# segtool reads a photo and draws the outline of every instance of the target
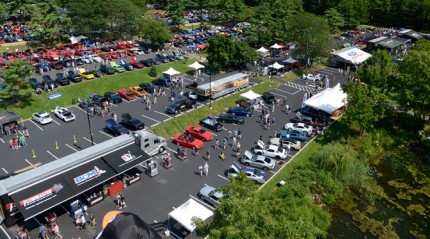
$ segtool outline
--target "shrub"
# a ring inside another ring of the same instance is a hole
[[[157,75],[157,68],[154,66],[152,66],[150,72],[149,71],[149,76],[154,77],[158,76]]]

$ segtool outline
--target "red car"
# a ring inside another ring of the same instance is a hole
[[[130,64],[135,68],[139,69],[144,68],[144,65],[138,61],[137,62],[136,58],[132,58],[131,60],[130,58]]]
[[[182,146],[191,148],[196,149],[202,149],[204,142],[191,136],[187,134],[176,134],[173,138],[173,143],[175,143],[178,145],[182,145]]]
[[[190,134],[192,136],[198,139],[202,140],[207,141],[207,142],[212,140],[213,138],[213,134],[203,129],[202,127],[198,126],[189,126],[186,128],[186,132]]]
[[[124,99],[128,101],[131,101],[136,100],[136,95],[131,91],[123,88],[118,90],[118,94]]]

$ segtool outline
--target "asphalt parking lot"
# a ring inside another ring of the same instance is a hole
[[[182,162],[174,156],[173,163],[173,169],[167,170],[160,166],[162,160],[157,157],[153,158],[159,163],[159,173],[156,177],[143,176],[140,182],[126,188],[123,193],[127,201],[128,206],[124,211],[134,212],[147,222],[166,222],[169,212],[191,198],[197,200],[208,208],[213,209],[211,205],[198,199],[197,192],[205,185],[220,187],[226,185],[229,181],[226,177],[226,172],[232,162],[236,161],[232,147],[228,146],[225,151],[226,160],[222,161],[217,156],[222,149],[213,149],[214,141],[211,142],[206,143],[199,156],[192,155],[192,150],[188,149],[188,160]],[[54,122],[47,125],[41,126],[31,120],[23,122],[30,132],[27,147],[16,150],[9,149],[8,137],[3,138],[0,142],[0,150],[2,154],[0,161],[2,171],[9,173],[39,163],[44,164],[91,146],[86,112],[77,107],[70,108],[76,115],[76,120],[68,123],[62,122],[53,115]],[[282,106],[277,106],[272,114],[276,119],[276,125],[265,130],[259,121],[260,112],[256,111],[253,117],[245,118],[245,125],[224,124],[226,130],[214,133],[214,139],[221,139],[226,137],[229,130],[240,130],[243,136],[240,142],[242,146],[242,152],[246,149],[250,150],[261,135],[266,143],[275,130],[280,130],[295,114],[286,115]],[[174,117],[163,112],[168,103],[169,90],[165,92],[167,96],[159,97],[158,102],[150,111],[146,110],[141,99],[131,102],[124,102],[113,107],[118,116],[126,112],[141,120],[150,128]],[[286,83],[270,91],[277,97],[287,97],[287,102],[295,111],[301,107],[304,92],[313,87],[300,80]],[[100,229],[100,224],[95,228],[88,227],[79,231],[74,227],[72,219],[67,215],[65,206],[59,206],[54,209],[60,217],[59,222],[64,238],[93,238]],[[94,143],[98,144],[113,137],[102,131],[106,117],[95,116],[90,118],[93,134]],[[117,209],[113,198],[108,198],[101,203],[89,208],[89,212],[94,214],[99,223],[106,212]],[[39,223],[44,222],[42,215],[25,223],[33,238],[37,238]],[[325,75],[336,75],[336,81],[329,83],[346,82],[345,77],[338,75],[336,69],[326,67],[319,72]],[[197,172],[198,166],[208,161],[209,167],[209,177],[200,177]],[[176,145],[172,143],[171,139],[167,139],[169,150],[176,152]],[[267,176],[270,177],[283,166],[279,164],[274,169],[267,172]],[[207,161],[204,157],[204,153],[210,148],[211,154],[211,159]],[[297,152],[292,150],[286,160],[280,162],[288,162]],[[184,76],[184,83],[192,82],[192,77]],[[12,236],[14,228],[6,229],[2,228]],[[199,102],[195,108],[201,107],[209,102]],[[259,80],[251,80],[251,85],[259,84]],[[208,82],[207,76],[203,74],[201,80]]]

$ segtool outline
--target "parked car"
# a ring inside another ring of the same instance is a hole
[[[146,59],[144,59],[139,61],[140,63],[147,67],[150,67],[155,65],[155,62],[150,58]]]
[[[147,93],[144,89],[138,86],[131,86],[133,87],[129,87],[129,90],[134,94],[139,97],[142,97],[146,95]]]
[[[227,123],[240,124],[244,124],[245,121],[243,116],[238,116],[231,113],[223,113],[218,116],[217,121],[221,123]]]
[[[182,146],[194,149],[202,149],[204,144],[203,141],[202,141],[191,136],[187,134],[176,134],[173,138],[173,143],[175,143],[178,145],[182,145]]]
[[[165,111],[170,114],[176,114],[187,109],[193,108],[196,102],[195,100],[185,99],[180,99],[175,101],[168,106],[167,106]]]
[[[128,129],[133,131],[145,129],[145,124],[138,119],[134,118],[132,118],[130,114],[126,113],[125,113],[121,115],[122,120],[120,124],[127,128]]]
[[[281,138],[289,138],[303,142],[306,142],[307,140],[307,136],[300,132],[292,130],[292,131],[285,130],[281,130],[281,131],[277,133],[276,137]]]
[[[310,81],[312,82],[319,81],[321,78],[320,74],[312,75],[314,74],[304,74],[302,77],[303,80]]]
[[[287,151],[283,148],[281,148],[275,145],[268,145],[264,144],[264,142],[260,140],[258,140],[257,145],[253,147],[253,152],[257,154],[258,155],[262,155],[278,159],[285,159],[288,155],[287,156]]]
[[[90,73],[94,75],[94,77],[98,78],[102,77],[102,72],[100,70],[96,69],[88,71]]]
[[[207,142],[212,140],[214,136],[213,134],[203,129],[202,127],[198,126],[189,126],[186,128],[186,132],[190,134],[192,136],[196,138]]]
[[[97,105],[102,107],[102,106],[107,104],[109,100],[103,96],[101,95],[91,95],[91,99],[94,105]]]
[[[53,120],[50,115],[46,112],[37,112],[32,115],[32,120],[39,123],[39,124],[44,125],[52,122]]]
[[[132,58],[131,60],[130,58],[130,63],[134,68],[139,69],[144,68],[144,64],[143,64],[140,62],[135,59],[137,58]]]
[[[152,84],[148,83],[142,83],[138,85],[146,91],[146,92],[150,93],[154,93],[155,89],[155,88]]]
[[[206,118],[199,121],[200,125],[201,125],[216,132],[218,132],[224,129],[224,128],[223,124],[220,123],[214,119],[210,118]]]
[[[124,99],[128,101],[132,101],[137,99],[136,95],[132,92],[130,90],[124,89],[119,89],[118,92],[119,96],[120,96]]]
[[[94,74],[93,74],[85,69],[86,68],[79,68],[79,76],[84,79],[91,80],[89,79],[93,79],[95,78]]]
[[[218,206],[220,204],[220,200],[225,197],[224,196],[224,195],[220,190],[219,192],[216,188],[209,186],[204,186],[198,193],[198,197],[202,200],[203,200],[209,203],[214,206]]]
[[[109,75],[111,75],[115,73],[115,70],[112,68],[106,65],[104,65],[102,64],[99,69],[102,73]]]
[[[244,116],[249,117],[253,115],[253,110],[252,112],[250,108],[246,108],[246,109],[242,107],[235,107],[231,108],[226,112],[229,113],[239,116]]]
[[[170,87],[171,83],[171,80],[167,78],[162,77],[164,78],[159,78],[152,81],[152,84],[158,86],[166,87]]]
[[[267,104],[274,104],[276,101],[275,96],[270,92],[265,92],[261,95],[263,96],[261,97],[263,101]]]
[[[39,82],[39,80],[38,82],[36,78],[29,78],[29,82],[30,86],[34,89],[40,88],[42,87],[42,83]]]
[[[131,64],[127,63],[123,60],[120,60],[120,64],[119,65],[125,69],[125,70],[130,71],[134,69],[134,68]]]
[[[291,122],[296,123],[301,123],[314,127],[314,128],[317,127],[323,126],[321,125],[323,124],[319,123],[311,117],[307,116],[304,115],[299,112],[297,112],[295,116],[291,119],[290,120]]]
[[[117,104],[122,103],[122,99],[117,93],[111,92],[106,92],[104,95],[105,98],[109,99],[112,103]]]
[[[275,167],[276,163],[277,162],[273,159],[260,155],[253,155],[250,151],[246,150],[242,156],[239,161],[247,166],[249,166],[261,168],[265,170],[273,169]]]
[[[117,64],[116,62],[112,61],[110,63],[111,68],[116,72],[120,73],[125,72],[125,68]]]
[[[55,89],[56,88],[58,87],[58,83],[53,80],[52,79],[49,75],[43,75],[42,78],[42,83],[44,83],[48,85],[49,86],[54,85]]]
[[[51,62],[48,64],[51,69],[58,70],[63,70],[63,64],[62,66],[61,62]]]
[[[122,125],[117,123],[114,119],[109,119],[105,121],[105,127],[103,130],[108,133],[113,135],[114,136],[118,136],[124,134],[128,134],[128,129],[123,126]]]
[[[85,110],[92,106],[93,106],[93,102],[87,99],[78,99],[78,106]]]
[[[290,138],[283,137],[283,138],[274,137],[269,139],[269,144],[279,146],[283,148],[287,148],[288,146],[289,145],[291,149],[300,150],[301,148],[301,142],[297,140]]]
[[[306,133],[306,135],[311,135],[312,131],[313,131],[313,127],[305,124],[303,123],[286,123],[284,127],[284,129],[289,130],[287,131],[292,131],[292,130],[300,132]]]
[[[82,80],[82,78],[77,74],[70,70],[70,71],[67,72],[67,79],[70,79],[68,80],[75,83],[83,81]]]
[[[160,54],[156,54],[156,56],[154,60],[157,60],[161,62],[162,63],[168,63],[169,61],[170,60],[166,57]]]
[[[65,77],[64,77],[63,73],[56,73],[56,77],[55,81],[57,84],[62,86],[69,85],[70,83],[69,79],[68,79]]]
[[[61,107],[57,106],[54,110],[54,115],[58,117],[60,119],[65,122],[69,122],[75,120],[76,118],[74,114],[69,110],[63,107]]]
[[[243,168],[239,166],[240,165],[235,162],[233,162],[229,169],[227,173],[227,175],[234,178],[235,177],[239,176],[240,173],[245,173],[247,177],[248,178],[257,183],[262,184],[266,181],[265,178],[265,172],[252,167],[247,167]]]

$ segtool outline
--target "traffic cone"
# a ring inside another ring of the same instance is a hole
[[[55,141],[55,148],[58,149],[59,149],[58,143],[59,142]]]
[[[73,141],[75,145],[77,142],[76,135],[74,135],[74,141]]]
[[[34,148],[32,151],[32,157],[35,158],[36,156]]]

